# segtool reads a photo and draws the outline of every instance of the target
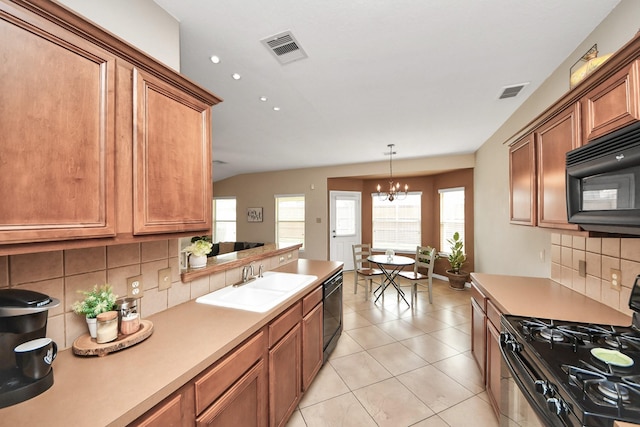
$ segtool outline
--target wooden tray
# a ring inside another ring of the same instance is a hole
[[[88,333],[77,338],[73,344],[73,353],[80,356],[104,356],[110,353],[118,351],[132,346],[147,339],[153,332],[153,324],[150,320],[140,320],[140,327],[138,331],[132,334],[126,335],[119,334],[116,340],[106,343],[98,344],[95,339],[90,337]]]

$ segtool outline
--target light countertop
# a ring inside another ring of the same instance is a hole
[[[326,261],[299,260],[280,267],[276,271],[315,275],[318,280],[297,293],[281,304],[266,313],[258,313],[199,304],[191,301],[146,318],[154,323],[154,332],[148,339],[130,348],[102,357],[82,357],[74,355],[71,349],[60,352],[53,363],[54,384],[49,390],[29,400],[0,410],[0,426],[34,425],[65,426],[124,426],[136,419],[230,351],[281,313],[289,306],[314,289],[325,279],[342,267],[342,263]]]
[[[631,325],[631,317],[612,308],[557,283],[549,279],[477,273],[471,273],[472,280],[487,297],[505,314],[581,322],[625,326]]]

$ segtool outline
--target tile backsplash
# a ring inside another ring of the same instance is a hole
[[[213,274],[185,284],[180,280],[179,255],[179,240],[173,239],[158,241],[92,248],[6,256],[0,256],[0,288],[21,288],[40,292],[60,300],[60,305],[48,312],[47,336],[55,340],[60,349],[71,347],[75,339],[88,332],[85,318],[72,312],[71,305],[83,297],[78,291],[91,289],[95,285],[110,284],[117,295],[126,296],[126,278],[142,274],[144,294],[139,303],[139,309],[143,318],[223,287],[240,279],[240,267]],[[172,269],[172,283],[170,288],[160,291],[158,285],[158,271],[168,267]],[[270,260],[277,265],[278,260]]]
[[[640,239],[634,238],[596,238],[576,236],[568,234],[552,233],[551,238],[551,279],[586,296],[599,301],[621,312],[631,315],[632,311],[628,307],[628,301],[636,276],[640,274]],[[611,275],[611,269],[621,270],[621,277],[620,286],[612,288]],[[580,275],[580,261],[585,261],[586,273],[585,278]]]

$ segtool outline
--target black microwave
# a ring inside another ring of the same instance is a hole
[[[584,146],[566,153],[566,190],[568,222],[580,225],[584,230],[622,234],[640,235],[640,121],[600,138]]]

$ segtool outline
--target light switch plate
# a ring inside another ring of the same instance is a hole
[[[143,295],[143,285],[142,281],[143,275],[139,275],[133,277],[127,278],[127,289],[128,297],[137,298],[141,298]]]
[[[586,277],[586,261],[584,260],[579,260],[578,268],[578,272],[580,277]]]
[[[165,268],[158,271],[158,289],[159,291],[167,289],[171,287],[172,281],[171,282],[172,272],[171,267],[167,267],[169,268]]]

